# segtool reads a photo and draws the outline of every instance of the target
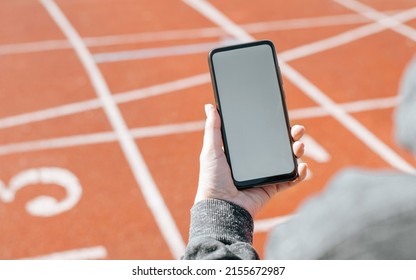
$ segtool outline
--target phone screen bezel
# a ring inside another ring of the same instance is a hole
[[[211,77],[217,109],[221,118],[221,126],[224,151],[230,168],[233,181],[235,186],[240,189],[288,181],[292,181],[298,176],[297,167],[297,160],[293,151],[293,140],[290,133],[290,126],[282,80],[280,70],[274,45],[270,40],[261,40],[247,43],[217,48],[210,51],[208,57],[210,71]],[[231,163],[227,140],[227,135],[223,121],[221,105],[216,79],[215,67],[213,61],[213,57],[216,53],[232,51],[237,49],[254,47],[261,45],[267,45],[271,48],[271,52],[273,57],[276,74],[276,78],[280,91],[280,98],[282,103],[286,128],[288,132],[290,147],[288,147],[291,151],[294,169],[291,172],[283,174],[278,174],[271,176],[241,181],[235,180]]]

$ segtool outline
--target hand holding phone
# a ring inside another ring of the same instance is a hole
[[[200,157],[200,169],[198,186],[198,190],[195,199],[195,203],[208,199],[220,199],[235,203],[248,211],[253,218],[256,214],[278,191],[291,187],[300,182],[306,177],[307,171],[307,167],[306,163],[300,163],[298,167],[298,172],[299,176],[293,181],[267,185],[261,187],[238,190],[235,186],[231,175],[231,171],[224,152],[222,148],[223,144],[221,132],[221,121],[217,110],[212,104],[206,104],[205,109],[207,117],[205,127],[203,146]],[[293,147],[294,153],[297,158],[302,158],[304,151],[303,143],[300,141],[304,132],[304,127],[295,124],[291,129],[291,135],[294,141]]]
[[[274,46],[271,41],[258,41],[249,43],[225,47],[212,50],[209,55],[209,63],[216,102],[221,119],[222,137],[226,157],[231,169],[234,185],[239,189],[294,180],[298,175],[296,158],[293,152],[290,128],[280,72]]]

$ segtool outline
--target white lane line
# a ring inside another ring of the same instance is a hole
[[[330,161],[331,160],[331,156],[327,150],[317,142],[314,138],[307,134],[305,134],[302,138],[302,140],[305,144],[305,151],[304,156],[312,159],[317,162],[321,163],[325,163]],[[305,179],[309,177],[311,172],[308,171],[308,175]]]
[[[396,96],[392,97],[378,98],[365,100],[349,102],[342,104],[337,105],[342,108],[344,110],[351,113],[364,111],[376,109],[383,109],[390,108],[394,107],[399,104],[399,100],[400,98],[399,96]]]
[[[208,38],[219,37],[227,34],[219,28],[215,27],[207,27],[209,28],[204,28],[181,30],[175,30],[155,32],[118,35],[114,35],[97,37],[85,37],[84,40],[85,44],[90,47],[107,46],[113,45],[128,44],[139,43],[154,42],[174,40],[192,39],[203,38]]]
[[[91,54],[76,31],[60,9],[53,0],[41,0],[42,4],[55,22],[68,39],[79,57],[100,100],[102,102],[103,108],[116,135],[117,139],[129,164],[132,172],[148,206],[151,211],[160,230],[171,252],[175,258],[179,258],[183,253],[185,248],[185,244],[169,210],[166,205],[142,156],[133,138],[130,134],[119,109],[113,99],[110,91],[100,71],[94,61]]]
[[[206,84],[210,82],[210,73],[205,73],[173,81],[152,86],[146,88],[128,91],[120,93],[114,95],[114,100],[119,104],[141,99],[155,96],[186,89],[197,86]]]
[[[389,28],[377,23],[372,23],[336,35],[331,37],[297,47],[287,51],[282,52],[279,56],[282,59],[287,62],[298,59],[327,50],[347,44],[352,42],[381,32]],[[405,22],[414,19],[416,16],[416,7],[411,9],[401,12],[392,16],[397,22]]]
[[[84,145],[89,145],[107,143],[117,141],[116,135],[112,132],[101,132],[96,133],[70,136],[24,142],[0,145],[0,155],[6,155],[26,152],[73,147]],[[205,120],[173,124],[161,125],[137,128],[130,130],[130,134],[136,139],[140,139],[150,137],[154,137],[170,135],[190,132],[201,131],[204,129]],[[387,98],[382,98],[359,101],[345,103],[338,105],[344,110],[352,113],[383,109],[395,107],[398,102],[398,97],[389,97]],[[329,112],[321,107],[317,106],[314,107],[289,110],[289,114],[292,121],[312,118],[329,116]]]
[[[247,32],[252,33],[262,33],[270,31],[278,31],[300,29],[307,29],[319,27],[347,25],[365,23],[369,22],[369,20],[361,15],[353,14],[346,14],[344,15],[336,15],[308,18],[292,19],[277,21],[260,22],[254,23],[243,24],[239,25]]]
[[[205,119],[200,121],[196,121],[177,124],[160,125],[160,126],[147,127],[132,129],[131,133],[134,138],[145,138],[162,136],[192,132],[198,131],[202,131],[205,126]]]
[[[62,137],[40,140],[36,140],[32,141],[9,144],[0,146],[0,155],[5,155],[26,152],[45,150],[54,149],[76,147],[76,146],[96,144],[118,141],[118,140],[114,132],[102,132],[98,133],[84,134],[79,135]]]
[[[94,54],[94,58],[97,63],[115,62],[119,61],[130,60],[148,59],[150,58],[193,54],[206,52],[213,48],[234,43],[225,41],[224,43],[216,42],[197,44],[191,44],[167,47],[115,52]],[[378,23],[374,23],[356,28],[328,38],[300,46],[290,50],[282,52],[280,56],[282,60],[289,61],[307,56],[353,42],[361,38],[381,32],[389,28],[389,26],[381,25]],[[407,21],[416,17],[416,7],[399,13],[391,17],[398,23]],[[246,31],[253,30],[268,30],[262,23],[247,25]],[[269,29],[274,29],[272,25]]]
[[[167,47],[146,49],[142,49],[127,51],[100,53],[94,54],[94,58],[97,63],[113,62],[118,61],[146,59],[160,57],[184,55],[206,52],[213,48],[228,44],[232,44],[234,42],[227,42],[223,43],[219,42],[212,42],[210,43],[200,43],[194,44],[178,45]],[[369,20],[361,15],[342,15],[338,16],[330,16],[315,18],[296,19],[290,20],[254,23],[242,25],[240,26],[248,32],[257,33],[271,31],[292,29],[309,28],[321,26],[327,26],[342,25],[354,23],[368,22]],[[213,34],[211,27],[209,34]],[[224,34],[226,33],[220,29],[219,29]]]
[[[297,71],[286,63],[282,59],[279,63],[283,73],[291,82],[302,90],[309,97],[325,109],[337,120],[366,145],[370,149],[378,155],[393,167],[408,173],[415,173],[415,168],[398,155],[397,153],[378,138],[364,126],[340,107],[318,88]],[[207,2],[202,0],[183,0],[204,16],[221,27],[231,35],[243,42],[254,41],[254,37],[247,33],[240,27],[229,19],[221,12],[213,6]]]
[[[331,37],[310,43],[283,52],[279,55],[284,61],[289,61],[301,58],[350,43],[359,39],[382,32],[390,27],[389,25],[382,25],[378,23],[371,23],[336,35]],[[191,44],[159,48],[144,49],[96,54],[94,57],[97,63],[104,63],[128,60],[135,60],[178,55],[185,55],[199,53],[204,53],[215,47],[236,43],[232,41],[226,41],[222,43],[216,42],[197,44]],[[402,12],[390,17],[398,23],[404,22],[416,18],[416,7]],[[260,23],[247,25],[246,31],[253,30],[255,31],[268,29]],[[268,28],[273,30],[273,26]]]
[[[2,118],[0,120],[0,129],[2,129],[31,123],[70,115],[84,112],[96,109],[101,108],[101,102],[97,99],[85,100],[87,101],[76,102],[50,108],[18,115]]]
[[[176,30],[157,32],[108,36],[84,38],[84,42],[90,47],[99,46],[125,44],[132,43],[153,42],[183,39],[205,38],[220,37],[226,35],[226,32],[220,28],[216,27],[208,27],[210,28],[205,28],[182,30]],[[328,16],[304,18],[300,18],[285,20],[258,22],[244,24],[240,25],[249,32],[258,33],[272,31],[287,30],[318,27],[343,25],[364,23],[369,22],[369,19],[357,14],[346,14],[344,15]],[[390,14],[400,12],[398,11],[389,11],[386,13]]]
[[[334,36],[285,51],[279,54],[280,59],[287,62],[292,60],[301,58],[340,46],[382,31],[388,28],[375,23],[363,26]],[[0,129],[20,125],[26,124],[37,121],[50,119],[75,113],[78,113],[97,108],[97,104],[101,104],[96,99],[83,102],[75,103],[54,107],[49,109],[32,112],[0,119]],[[210,81],[209,73],[206,73],[157,85],[142,89],[134,90],[114,95],[115,102],[127,102],[156,95],[172,92],[177,90],[189,88],[197,85],[201,85]],[[397,20],[403,22],[416,18],[416,7],[402,12],[393,16]],[[80,106],[80,108],[75,107]]]
[[[94,60],[98,63],[105,63],[123,61],[165,57],[174,56],[187,55],[206,52],[214,48],[219,47],[223,45],[220,41],[215,42],[180,45],[178,45],[167,47],[154,48],[134,50],[102,53],[98,53],[93,55]]]
[[[205,38],[220,37],[227,34],[220,28],[214,26],[209,28],[203,28],[184,30],[175,30],[156,32],[104,36],[96,37],[84,37],[83,40],[88,47],[93,47],[117,45],[126,44],[175,40],[201,38]],[[302,18],[285,20],[250,23],[242,25],[248,32],[257,33],[272,31],[296,29],[353,24],[364,23],[370,21],[361,15],[353,14],[344,14],[346,15],[327,16],[307,18]],[[7,44],[0,45],[0,55],[4,55],[18,53],[37,52],[64,49],[68,49],[72,47],[67,40],[47,40],[45,41],[40,41],[23,43]],[[398,11],[388,11],[387,15]]]
[[[0,45],[0,55],[16,54],[23,53],[36,52],[56,50],[65,49],[69,49],[71,46],[67,40],[48,40],[42,41],[23,43],[9,44]]]
[[[366,17],[375,21],[381,26],[386,27],[412,40],[416,42],[416,30],[406,25],[402,24],[402,22],[394,18],[376,10],[366,5],[354,0],[333,0],[343,6],[359,13]]]
[[[394,97],[378,98],[366,100],[356,101],[338,104],[338,106],[348,113],[354,113],[367,111],[374,110],[391,108],[395,107],[399,102],[399,98],[396,96]],[[297,119],[304,119],[311,118],[322,117],[330,115],[328,111],[323,108],[319,106],[314,106],[316,107],[311,107],[298,109],[294,109],[289,111],[290,117],[292,120]]]
[[[344,110],[312,83],[285,62],[281,61],[280,65],[282,72],[287,78],[304,92],[308,96],[326,110],[339,122],[376,154],[380,156],[382,159],[393,167],[404,172],[411,173],[415,173],[415,168],[401,157],[391,148],[382,141],[368,129]]]
[[[227,17],[208,2],[205,1],[181,0],[206,17],[207,18],[220,27],[229,34],[242,42],[248,42],[253,40],[253,37],[240,27],[238,26]]]
[[[0,145],[0,156],[18,153],[54,149],[75,147],[83,145],[101,144],[106,143],[114,142],[118,140],[115,133],[110,131],[108,132],[104,132],[78,135],[31,141],[2,145]],[[184,133],[204,130],[205,120],[197,121],[175,124],[161,125],[131,129],[130,132],[131,136],[138,139]]]
[[[103,246],[97,246],[93,247],[88,247],[70,250],[58,252],[55,252],[50,254],[32,257],[26,258],[23,259],[30,260],[89,260],[104,259],[108,256],[106,248]]]
[[[270,218],[263,219],[259,219],[254,221],[254,233],[268,232],[278,225],[286,222],[290,220],[296,216],[294,215],[287,215],[285,216],[281,216]]]
[[[101,103],[98,98],[89,100],[67,104],[46,109],[22,114],[3,118],[0,119],[0,129],[8,128],[31,123],[70,115],[84,112],[96,109],[101,108]],[[173,92],[208,83],[210,80],[209,72],[204,74],[196,75],[185,78],[140,89],[123,92],[113,95],[113,99],[119,104],[132,101],[168,93]]]

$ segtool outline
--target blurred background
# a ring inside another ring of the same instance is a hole
[[[189,214],[196,189],[204,122],[203,104],[214,102],[206,55],[212,48],[240,42],[248,38],[271,40],[275,43],[282,68],[289,115],[292,123],[302,124],[307,128],[305,160],[312,170],[305,182],[276,196],[256,218],[254,245],[261,255],[267,235],[271,228],[288,219],[303,201],[323,190],[328,180],[339,170],[353,166],[369,169],[394,169],[409,171],[416,167],[416,159],[396,145],[394,138],[393,116],[401,74],[416,51],[416,0],[293,0],[289,1],[265,0],[250,1],[236,0],[177,0],[155,1],[133,0],[1,0],[0,9],[0,259],[40,258],[77,259],[172,259],[181,257],[188,238]]]

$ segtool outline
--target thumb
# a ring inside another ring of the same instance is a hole
[[[211,152],[217,151],[221,150],[219,151],[223,152],[222,149],[223,142],[222,144],[221,127],[221,121],[218,112],[215,107],[211,104],[205,104],[205,111],[207,119],[206,118],[203,146],[203,150]]]

